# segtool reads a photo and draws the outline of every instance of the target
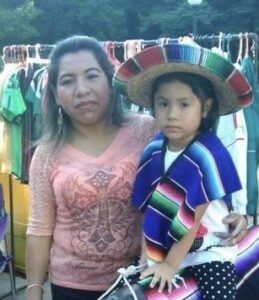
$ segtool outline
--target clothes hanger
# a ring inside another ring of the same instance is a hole
[[[3,52],[2,59],[5,64],[8,63],[10,63],[10,48],[9,46],[5,46],[4,48],[3,46]]]
[[[142,50],[143,44],[143,40],[127,40],[123,43],[124,49],[124,60],[126,60],[132,57],[136,54]]]
[[[101,44],[105,51],[108,57],[108,58],[112,65],[116,67],[120,65],[122,63],[116,58],[115,51],[115,42],[111,41],[106,41]]]
[[[222,40],[223,34],[221,31],[219,34],[218,42],[218,46],[219,50],[223,51],[222,50]]]
[[[37,43],[37,44],[34,45],[35,55],[36,56],[31,59],[33,59],[33,63],[42,64],[47,64],[49,63],[49,59],[41,58],[39,50],[40,50],[41,46],[41,45]]]
[[[236,63],[237,64],[241,65],[242,64],[242,60],[243,44],[243,34],[241,33],[239,33],[239,45],[238,54],[237,58]]]
[[[244,56],[245,58],[249,57],[249,36],[247,31],[245,34],[245,51]]]
[[[227,59],[231,62],[232,62],[232,58],[231,49],[230,45],[231,45],[232,34],[229,33],[226,38],[226,43]]]
[[[164,45],[169,44],[169,38],[160,38],[157,40],[157,44],[160,45]],[[179,41],[181,38],[182,37],[179,37]]]

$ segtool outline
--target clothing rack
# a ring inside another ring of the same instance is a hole
[[[29,58],[37,58],[46,59],[48,56],[50,52],[54,47],[54,45],[42,44],[36,44],[34,45],[15,45],[5,46],[3,49],[3,54],[2,58],[5,63],[14,63],[25,62]]]
[[[13,291],[15,294],[22,290],[26,289],[26,285],[24,285],[17,287],[15,273],[16,275],[15,266],[15,251],[14,232],[15,234],[14,225],[14,217],[13,188],[13,179],[11,174],[8,174],[8,183],[9,197],[10,213],[9,211],[10,240],[10,247],[12,258],[11,262],[13,266],[12,268],[14,276],[14,280],[13,285],[14,291],[10,290],[10,291],[0,296],[0,300],[4,299],[12,295],[13,295]]]
[[[255,67],[256,76],[258,79],[258,64],[259,38],[257,34],[252,32],[245,33],[234,34],[228,33],[221,33],[217,35],[216,34],[208,35],[193,35],[187,36],[199,45],[203,47],[211,48],[217,46],[221,45],[221,49],[224,51],[228,50],[227,47],[234,52],[234,50],[238,51],[240,39],[244,41],[248,38],[250,48],[253,48],[253,51],[251,51],[254,65]],[[180,37],[176,38],[161,38],[150,40],[139,40],[143,48],[157,45],[165,43],[169,44],[172,43],[177,43],[181,41],[184,37]],[[119,48],[123,48],[126,42],[114,41],[114,47]],[[236,58],[235,57],[235,53],[233,53],[233,58],[232,62],[235,62]],[[242,43],[244,48],[245,43]]]
[[[196,42],[201,46],[206,46],[210,45],[210,48],[222,42],[223,46],[227,43],[236,42],[241,39],[248,39],[254,43],[254,50],[255,56],[257,59],[259,48],[259,36],[255,33],[248,32],[246,33],[233,34],[229,33],[221,33],[217,35],[213,34],[211,35],[190,35],[189,37],[195,42]],[[3,59],[5,63],[8,59],[21,60],[31,57],[33,58],[38,56],[41,58],[47,58],[50,52],[54,47],[54,45],[48,44],[36,44],[34,45],[15,45],[5,46],[3,49]],[[176,43],[180,41],[182,37],[176,38],[161,38],[149,40],[136,39],[136,41],[140,41],[143,47],[158,45],[164,43]],[[126,41],[112,41],[113,45],[117,48],[124,47]],[[100,43],[105,43],[104,41]]]

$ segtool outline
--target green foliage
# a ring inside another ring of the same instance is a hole
[[[162,37],[178,37],[192,32],[194,13],[197,20],[199,34],[217,34],[221,31],[226,33],[253,32],[259,32],[259,20],[257,16],[259,9],[259,0],[203,0],[202,4],[196,7],[191,7],[186,0],[80,0],[0,0],[0,41],[1,45],[24,43],[54,43],[58,40],[73,34],[84,34],[96,37],[100,40],[117,40],[121,41],[134,38],[151,39]]]
[[[35,24],[38,29],[41,33],[42,42],[54,43],[59,39],[66,37],[73,34],[84,34],[95,37],[101,40],[114,39],[115,36],[122,38],[125,36],[123,28],[123,24],[121,21],[123,18],[123,10],[117,8],[118,4],[118,1],[96,0],[72,0],[39,0],[34,2],[37,8],[49,13],[40,15]]]
[[[36,9],[33,1],[27,0],[24,1],[1,1],[2,8],[0,5],[0,42],[2,45],[11,44],[16,44],[27,43],[33,38],[38,36],[38,32],[33,23],[34,19],[39,15],[39,10]],[[15,6],[18,2],[19,2],[19,6]]]

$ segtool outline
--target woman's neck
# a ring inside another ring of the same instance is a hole
[[[98,125],[92,126],[85,126],[77,125],[73,127],[72,136],[69,142],[74,146],[80,150],[90,155],[98,156],[104,152],[111,144],[114,140],[119,129],[118,127],[111,123],[99,123]]]

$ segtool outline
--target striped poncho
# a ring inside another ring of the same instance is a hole
[[[193,227],[196,206],[206,203],[213,200],[221,199],[225,201],[228,207],[231,207],[231,194],[241,188],[241,185],[236,170],[229,153],[218,138],[213,133],[202,133],[196,137],[184,151],[179,155],[166,172],[164,172],[164,154],[166,146],[166,139],[162,134],[156,137],[145,149],[142,155],[136,178],[133,195],[133,204],[144,213],[143,229],[146,239],[148,257],[155,261],[162,261],[167,254],[174,242],[179,240]],[[197,234],[206,234],[206,230],[202,230],[204,231]]]

